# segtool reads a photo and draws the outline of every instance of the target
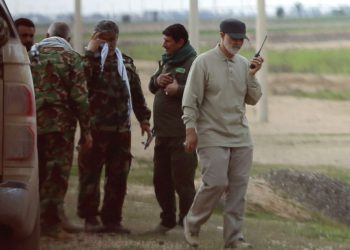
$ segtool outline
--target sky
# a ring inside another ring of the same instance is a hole
[[[82,14],[85,15],[96,13],[107,14],[115,14],[140,13],[145,10],[152,11],[184,10],[189,10],[189,0],[81,0],[82,8]],[[58,0],[54,1],[50,0],[6,0],[8,7],[13,15],[38,13],[48,15],[73,13],[74,8],[74,0]],[[320,8],[322,12],[331,8],[338,7],[342,5],[350,5],[350,0],[334,0],[330,1],[324,0],[291,0],[287,1],[283,0],[265,0],[266,9],[267,13],[275,13],[275,9],[280,6],[284,7],[286,10],[294,6],[296,2],[301,2],[304,7],[311,7]],[[199,9],[204,10],[214,10],[220,12],[230,9],[237,9],[239,13],[254,13],[256,9],[256,0],[198,0]]]

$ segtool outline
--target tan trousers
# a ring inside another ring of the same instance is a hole
[[[198,233],[201,226],[208,220],[221,196],[225,191],[226,195],[224,210],[224,235],[225,246],[243,237],[242,230],[245,206],[245,197],[252,163],[253,151],[252,147],[227,148],[223,147],[210,147],[197,150],[202,168],[202,183],[196,194],[192,205],[187,215],[187,220],[188,226],[191,232]]]

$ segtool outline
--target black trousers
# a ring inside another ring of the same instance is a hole
[[[180,224],[192,204],[195,194],[195,188],[194,184],[195,172],[198,163],[196,153],[185,153],[183,144],[186,138],[182,137],[156,137],[154,152],[154,170],[153,183],[157,200],[162,210],[160,216],[162,225],[171,228],[176,225],[176,192],[179,198],[179,222]]]

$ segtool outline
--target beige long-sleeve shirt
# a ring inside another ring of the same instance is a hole
[[[198,136],[198,148],[215,146],[228,147],[235,147],[252,146],[252,142],[245,113],[246,113],[245,104],[255,105],[262,95],[261,88],[255,77],[249,74],[249,61],[241,55],[236,54],[233,59],[228,59],[223,53],[218,45],[209,51],[198,56],[192,65],[186,84],[182,101],[183,115],[183,120],[187,128],[196,128]]]

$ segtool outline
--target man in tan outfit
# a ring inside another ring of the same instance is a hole
[[[200,228],[209,218],[222,194],[226,193],[224,212],[224,247],[229,249],[242,248],[251,248],[251,245],[244,240],[242,230],[246,192],[252,163],[253,149],[251,138],[245,113],[245,104],[255,105],[262,95],[260,86],[255,77],[256,72],[260,69],[264,58],[256,57],[250,62],[238,53],[246,37],[246,28],[244,23],[235,19],[226,19],[220,25],[220,43],[214,48],[203,54],[199,55],[192,65],[185,88],[182,105],[183,109],[183,120],[186,126],[186,135],[185,148],[188,152],[192,152],[196,149],[203,169],[202,184],[198,190],[192,205],[184,221],[184,232],[186,241],[192,246],[199,246],[198,236]]]

